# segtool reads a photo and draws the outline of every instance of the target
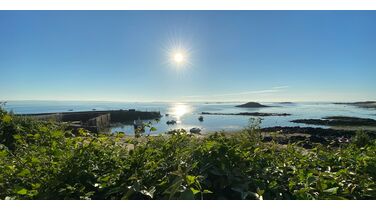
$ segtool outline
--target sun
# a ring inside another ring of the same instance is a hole
[[[180,45],[180,48],[175,48],[170,50],[169,55],[170,64],[174,67],[178,69],[182,69],[187,65],[189,64],[189,56],[188,51],[183,48]]]
[[[173,70],[177,70],[180,72],[187,69],[192,66],[192,50],[190,47],[189,43],[184,43],[181,41],[177,39],[172,39],[171,43],[166,44],[163,48],[166,54],[166,59],[163,64],[168,64],[171,69]]]
[[[184,63],[185,57],[183,53],[181,52],[177,52],[173,54],[173,59],[176,64],[180,64]]]

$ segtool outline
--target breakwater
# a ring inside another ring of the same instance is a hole
[[[148,120],[157,119],[161,117],[160,111],[139,111],[131,109],[129,110],[116,110],[94,111],[65,112],[57,113],[49,113],[27,114],[18,114],[18,116],[22,116],[31,117],[41,120],[52,120],[60,122],[67,122],[70,124],[68,126],[73,129],[83,128],[89,130],[93,132],[98,132],[104,129],[109,127],[111,123],[133,123],[133,121],[139,119],[144,120]]]

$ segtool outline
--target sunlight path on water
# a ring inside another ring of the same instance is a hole
[[[192,106],[188,104],[182,103],[173,103],[170,107],[168,113],[175,118],[177,119],[175,120],[179,123],[181,122],[181,118],[185,115],[192,112]]]

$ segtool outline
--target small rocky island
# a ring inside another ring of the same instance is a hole
[[[263,105],[259,103],[255,102],[250,102],[243,104],[235,106],[235,107],[250,108],[258,108],[267,107],[271,107],[269,106]]]
[[[203,115],[234,115],[251,116],[262,116],[260,117],[269,116],[289,116],[292,114],[284,113],[269,113],[253,112],[249,112],[233,113],[215,113],[205,112],[200,113]]]
[[[376,126],[376,120],[367,118],[350,117],[342,116],[328,116],[330,117],[325,117],[321,119],[301,119],[293,120],[290,122],[297,123],[301,123],[314,125],[335,126]]]
[[[279,104],[290,105],[296,104],[293,102],[279,102]]]

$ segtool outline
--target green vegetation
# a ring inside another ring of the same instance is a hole
[[[334,147],[317,144],[313,149],[307,150],[295,144],[281,145],[274,142],[262,142],[260,130],[256,124],[241,132],[229,135],[219,132],[203,137],[194,137],[181,130],[166,136],[143,136],[139,138],[127,137],[120,133],[112,135],[97,135],[81,130],[75,135],[59,123],[37,121],[27,118],[14,116],[0,109],[0,199],[376,199],[376,141],[369,138],[365,132],[359,132],[352,143]]]

